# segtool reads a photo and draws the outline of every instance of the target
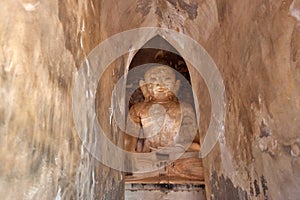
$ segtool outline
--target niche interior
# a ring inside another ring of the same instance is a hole
[[[166,198],[178,198],[180,197],[192,199],[204,199],[205,194],[204,176],[202,160],[197,157],[198,152],[189,152],[191,156],[183,154],[183,158],[176,160],[168,166],[154,172],[137,174],[127,173],[125,177],[125,198],[130,199],[141,198],[145,197],[154,199],[162,195]],[[151,39],[141,48],[137,51],[130,64],[129,71],[136,67],[151,63],[158,63],[170,66],[184,77],[191,86],[191,77],[186,63],[184,59],[173,46],[160,36],[158,35]],[[134,104],[145,101],[141,88],[139,86],[140,77],[128,76],[127,78],[126,91],[126,98],[126,102],[128,102],[126,115],[128,111]],[[184,100],[195,108],[195,105],[192,88],[185,85],[181,85],[177,95],[180,96],[184,96]],[[195,140],[200,141],[199,134],[196,134]],[[172,195],[175,190],[177,192],[175,196]]]

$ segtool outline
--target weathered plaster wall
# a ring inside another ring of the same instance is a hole
[[[122,199],[123,193],[123,185],[121,179],[121,174],[103,166],[89,155],[83,146],[75,130],[72,113],[72,91],[74,74],[87,54],[101,41],[100,16],[100,2],[87,1],[83,2],[67,1],[47,1],[22,0],[18,1],[1,1],[0,21],[1,25],[0,82],[0,94],[1,98],[0,111],[0,199]]]
[[[299,103],[300,92],[299,83],[299,46],[299,22],[292,14],[291,10],[300,10],[291,1],[256,1],[228,3],[219,1],[218,5],[219,26],[204,45],[215,60],[221,71],[226,87],[227,101],[227,114],[226,131],[220,142],[220,163],[209,166],[212,175],[216,171],[222,176],[218,178],[219,184],[213,184],[215,180],[214,176],[210,177],[213,192],[217,200],[222,196],[222,184],[231,181],[235,187],[247,192],[248,199],[296,199],[299,194],[299,183],[300,179],[299,172],[299,129],[300,112]],[[229,179],[224,181],[223,175]],[[215,154],[219,154],[218,150]]]
[[[6,199],[70,199],[74,198],[91,199],[122,199],[123,191],[121,174],[101,165],[86,152],[77,136],[72,117],[72,90],[74,75],[87,54],[99,43],[112,35],[129,29],[148,26],[166,27],[187,34],[203,45],[218,66],[226,87],[227,107],[227,115],[224,134],[221,138],[220,142],[204,161],[206,169],[207,196],[212,199],[295,199],[299,196],[300,168],[300,139],[299,135],[300,125],[300,48],[300,4],[299,0],[270,1],[266,0],[229,1],[223,0],[208,1],[166,0],[149,1],[143,0],[113,1],[73,1],[27,0],[11,1],[5,0],[0,2],[0,35],[0,97],[0,196]],[[202,116],[209,116],[210,101],[208,95],[201,95],[206,88],[200,78],[194,75],[192,79],[197,95],[201,96],[200,109]],[[116,71],[122,74],[127,60],[126,56],[112,64],[109,74]],[[209,122],[208,117],[200,122],[202,136]],[[116,79],[109,79],[107,87],[111,88]],[[118,137],[111,136],[117,143]],[[103,111],[103,115],[109,114]]]

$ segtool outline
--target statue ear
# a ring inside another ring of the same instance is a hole
[[[176,96],[178,92],[180,87],[181,81],[182,80],[177,80],[175,84],[174,91],[174,92]]]
[[[146,81],[140,80],[139,83],[141,90],[145,99],[145,101],[148,101],[150,99],[150,95],[147,88],[147,84],[144,82]]]

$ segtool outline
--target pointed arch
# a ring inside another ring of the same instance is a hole
[[[129,67],[129,71],[136,67],[146,64],[151,63],[155,63],[164,64],[169,66],[180,73],[188,82],[190,85],[191,83],[190,74],[186,63],[184,59],[174,47],[159,34],[157,34],[146,42],[134,55],[131,61]],[[139,81],[142,77],[128,76],[127,81],[126,93],[133,94],[125,102],[129,102],[128,109],[134,104],[140,102],[144,101],[143,95],[139,87],[138,88]],[[193,93],[192,92],[191,87],[183,83],[178,95],[180,96],[184,96],[188,103],[194,105]],[[184,93],[180,91],[185,91]]]

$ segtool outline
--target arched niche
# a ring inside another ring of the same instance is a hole
[[[190,52],[184,52],[185,47],[179,44],[177,40],[164,32],[151,33],[145,37],[149,39],[145,44],[141,44],[139,49],[127,54],[127,63],[124,75],[127,76],[128,72],[132,69],[146,63],[160,63],[163,59],[163,61],[167,60],[172,68],[176,70],[183,75],[190,84],[192,90],[188,92],[188,97],[184,99],[193,105],[196,113],[198,117],[197,117],[200,135],[201,135],[200,139],[201,141],[204,137],[208,128],[211,116],[211,101],[209,92],[206,84],[200,73],[199,73],[189,61],[185,60],[183,56]],[[125,100],[125,110],[127,111],[133,105],[131,104],[139,102],[144,99],[141,91],[138,86],[138,79],[130,80],[129,75],[126,79],[127,81],[126,83],[127,87],[124,92],[131,94],[128,99]],[[128,83],[133,83],[132,88],[137,88],[136,91],[131,91],[128,87]],[[162,50],[165,54],[165,57],[160,57]],[[182,93],[178,95],[186,95]],[[198,52],[192,52],[196,54]],[[154,35],[151,37],[149,36]]]
[[[130,99],[126,99],[126,102],[128,102],[128,108],[130,108],[133,104],[144,101],[143,95],[138,85],[139,84],[139,80],[143,78],[140,73],[136,76],[134,75],[130,76],[130,71],[136,67],[142,66],[151,63],[157,63],[167,65],[169,66],[181,74],[185,79],[186,84],[181,84],[178,94],[179,98],[184,100],[188,103],[194,106],[193,93],[190,85],[191,83],[190,74],[185,61],[183,57],[179,54],[177,50],[164,39],[160,35],[156,35],[147,42],[146,42],[144,46],[137,51],[131,61],[129,67],[129,75],[126,80],[127,80],[126,87],[126,93],[131,95],[125,95]],[[143,68],[140,70],[144,70]],[[147,69],[147,67],[144,68]]]
[[[124,86],[119,97],[126,96],[126,86],[128,71],[139,65],[136,59],[140,57],[141,49],[145,49],[153,47],[150,41],[156,41],[154,46],[155,46],[156,51],[154,55],[158,55],[157,46],[162,45],[161,48],[179,54],[180,56],[184,61],[184,68],[188,70],[189,78],[186,79],[191,82],[193,93],[191,94],[199,100],[195,102],[195,109],[198,114],[201,109],[201,119],[205,119],[202,124],[200,120],[200,132],[205,133],[210,119],[210,109],[209,94],[205,84],[201,76],[192,65],[192,64],[184,59],[188,53],[197,54],[197,53],[190,50],[185,51],[185,46],[177,41],[177,39],[172,37],[165,32],[161,34],[159,32],[150,32],[150,33],[133,36],[127,41],[129,45],[128,46],[129,52],[116,53],[120,55],[115,61],[110,63],[110,66],[106,69],[98,83],[98,91],[96,101],[99,104],[96,104],[97,114],[103,120],[98,122],[108,129],[107,133],[111,134],[107,136],[116,144],[121,144],[117,141],[123,137],[119,137],[119,130],[109,121],[110,117],[109,108],[112,107],[113,92],[114,86],[121,76],[125,76]],[[122,109],[129,108],[129,104],[124,103],[129,101],[123,99],[119,99],[121,100],[116,102],[124,102],[119,108]],[[92,66],[101,64],[101,62],[108,63],[104,58],[96,62],[97,63],[90,66]],[[115,51],[114,46],[110,45],[111,51]],[[136,42],[134,42],[140,35],[141,39]],[[140,41],[149,41],[144,44]],[[158,39],[160,42],[156,43]]]
[[[128,75],[126,79],[126,95],[125,105],[127,110],[126,115],[131,106],[139,102],[143,102],[144,98],[141,90],[139,87],[139,81],[144,78],[140,73],[136,75],[131,75],[130,70],[132,70],[136,67],[142,66],[149,63],[155,63],[167,65],[177,71],[185,78],[189,85],[180,85],[185,88],[179,88],[178,96],[182,96],[186,103],[190,104],[195,108],[194,96],[193,91],[191,85],[191,75],[185,60],[175,48],[167,41],[160,35],[156,35],[150,39],[138,50],[132,56],[130,62],[128,66]],[[182,184],[200,181],[200,179],[196,180],[182,179],[178,178],[180,179]],[[202,173],[202,182],[204,178],[203,171],[203,166],[195,166],[195,168],[200,169],[198,173]],[[142,74],[147,70],[147,66],[144,71]],[[198,84],[200,82],[196,79]],[[199,141],[199,136],[196,136],[198,139]],[[144,181],[140,179],[141,183]],[[196,107],[200,107],[197,104]]]
[[[200,127],[200,135],[204,136],[208,127],[211,117],[211,103],[207,86],[210,79],[203,80],[202,75],[208,77],[215,74],[215,68],[201,67],[200,72],[193,67],[193,64],[197,63],[200,56],[202,64],[213,65],[204,50],[198,47],[199,45],[188,40],[184,43],[180,42],[185,38],[181,36],[179,38],[168,30],[164,29],[146,28],[142,28],[132,34],[130,30],[123,35],[127,38],[120,37],[113,42],[109,41],[104,43],[103,54],[105,55],[108,51],[117,58],[115,61],[110,61],[110,57],[101,57],[101,59],[96,59],[101,52],[94,52],[91,61],[96,60],[95,64],[90,62],[91,66],[97,66],[101,65],[105,66],[110,63],[104,72],[100,70],[93,76],[97,77],[103,73],[102,77],[99,81],[98,88],[102,92],[98,92],[96,102],[102,102],[95,106],[98,111],[97,115],[101,117],[102,121],[99,120],[100,124],[102,123],[105,129],[109,129],[109,108],[112,107],[125,115],[129,107],[127,99],[121,99],[126,96],[126,82],[129,69],[133,66],[134,57],[138,54],[140,49],[147,47],[148,48],[153,48],[153,43],[148,41],[159,38],[162,43],[155,43],[154,48],[157,48],[157,45],[161,45],[162,48],[166,48],[171,52],[175,50],[183,58],[194,58],[190,60],[185,60],[185,64],[189,72],[192,89],[195,102],[195,109],[197,116],[200,116],[200,109],[201,111],[201,116],[206,116],[197,120]],[[123,89],[118,90],[118,99],[114,99],[114,86],[121,76],[125,76],[122,85],[124,85]],[[112,105],[112,101],[120,102],[117,109]],[[124,126],[125,122],[125,118],[123,116],[118,123]],[[123,48],[115,48],[117,44],[122,44]],[[101,90],[101,85],[110,87],[102,87],[105,91]],[[103,78],[106,73],[108,78]],[[109,78],[112,74],[115,77]],[[167,43],[169,45],[162,45]]]
[[[202,60],[203,63],[211,63],[211,61],[201,54],[205,54],[202,49],[195,51],[197,44],[188,41],[187,44],[180,43],[180,39],[169,34],[168,30],[152,29],[141,29],[136,35],[128,33],[125,40],[120,39],[103,45],[103,54],[107,54],[104,52],[110,52],[115,55],[119,55],[115,61],[109,61],[110,57],[102,57],[98,59],[99,52],[95,51],[91,56],[90,62],[90,66],[97,66],[101,65],[108,66],[105,71],[101,71],[97,72],[98,67],[90,70],[97,73],[90,73],[91,76],[96,78],[101,77],[98,83],[96,98],[96,106],[98,121],[106,134],[109,133],[108,138],[115,138],[118,134],[118,129],[110,130],[114,127],[110,116],[115,117],[118,115],[111,115],[110,108],[113,108],[114,111],[119,110],[121,111],[117,113],[123,113],[121,119],[119,120],[119,124],[125,124],[126,112],[125,110],[129,108],[129,106],[124,98],[126,95],[126,82],[129,69],[134,67],[134,59],[141,49],[154,47],[151,41],[160,40],[154,46],[157,50],[157,46],[161,45],[161,48],[167,48],[168,51],[176,51],[182,58],[189,57],[202,57],[207,60]],[[191,63],[195,63],[195,59],[190,62],[185,60],[185,64],[190,74],[190,81],[192,86],[193,94],[195,101],[195,110],[199,117],[200,110],[204,120],[198,121],[200,129],[200,135],[203,136],[206,132],[211,117],[210,106],[210,100],[208,91],[206,85],[198,71],[193,66]],[[114,86],[121,76],[125,77],[124,81],[120,90],[114,91]],[[209,75],[214,73],[214,71],[210,72],[210,69],[205,68],[200,72]],[[114,43],[126,46],[124,49],[115,49]],[[118,99],[114,99],[114,92],[118,93]],[[118,107],[112,104],[112,102],[118,102]],[[105,140],[105,138],[101,136],[101,140]],[[103,150],[99,149],[96,151],[99,152]],[[144,44],[143,41],[149,41]],[[114,141],[115,144],[120,142]]]

